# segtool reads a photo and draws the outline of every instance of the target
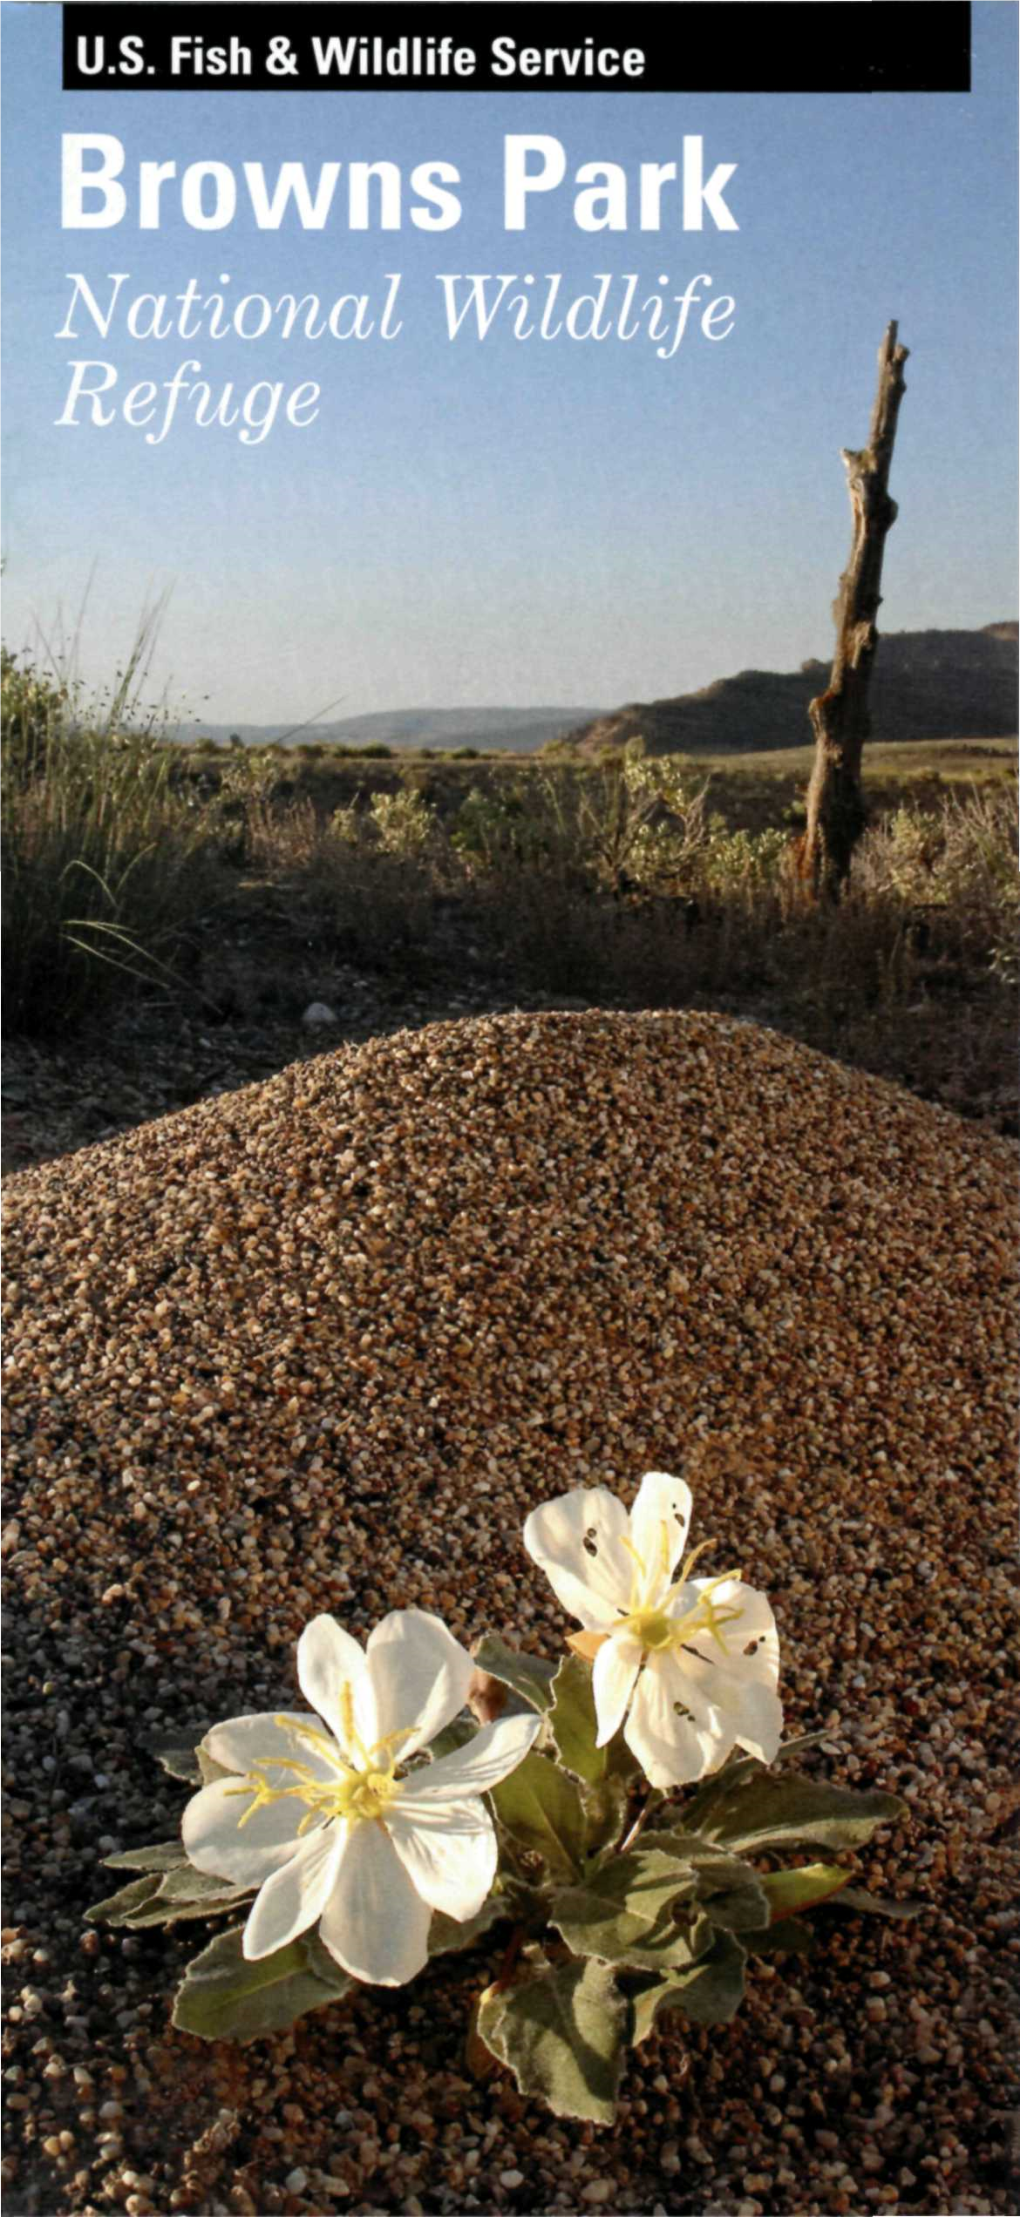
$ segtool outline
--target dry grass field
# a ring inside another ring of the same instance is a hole
[[[1009,740],[875,747],[866,769],[871,825],[855,863],[849,895],[836,911],[806,911],[789,874],[790,845],[801,821],[808,749],[706,761],[628,753],[590,762],[561,755],[389,754],[384,750],[176,748],[128,722],[83,720],[61,689],[7,659],[4,664],[4,913],[9,1161],[26,1162],[280,1067],[313,1048],[301,1018],[312,1002],[331,1010],[332,1038],[357,1038],[445,1014],[567,1004],[644,1008],[712,1007],[748,1016],[1006,1131],[1016,1130],[1015,1053],[1017,883],[1014,748]]]

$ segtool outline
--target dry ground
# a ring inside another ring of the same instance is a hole
[[[1010,2030],[1020,1938],[1008,1860],[1013,1671],[1013,1151],[1005,1141],[773,1034],[725,1017],[591,1013],[470,1019],[344,1049],[9,1181],[9,1732],[9,2206],[12,2212],[445,2212],[546,2209],[740,2213],[1007,2211]],[[505,2074],[471,2082],[460,2042],[467,2001],[491,1976],[499,1946],[436,1967],[404,1994],[373,1993],[242,2051],[207,2047],[167,2029],[171,1981],[205,1928],[135,1937],[83,1927],[104,1853],[175,1829],[183,1796],[150,1760],[152,1742],[287,1695],[298,1629],[323,1607],[360,1631],[391,1605],[434,1606],[465,1640],[491,1626],[553,1654],[566,1626],[519,1542],[528,1507],[584,1479],[630,1491],[646,1466],[687,1469],[698,1528],[772,1596],[782,1637],[788,1729],[828,1726],[837,1752],[808,1758],[819,1771],[900,1790],[912,1813],[861,1858],[866,1882],[925,1904],[910,1925],[831,1915],[816,1956],[756,1966],[746,2007],[730,2028],[656,2036],[629,2069],[615,2129],[578,2128],[524,2103]]]

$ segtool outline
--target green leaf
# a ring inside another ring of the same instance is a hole
[[[130,1922],[132,1913],[154,1898],[158,1892],[161,1881],[159,1872],[148,1872],[88,1909],[85,1913],[89,1922],[101,1921],[118,1928]]]
[[[541,2097],[556,2115],[611,2124],[622,2066],[627,2007],[608,1966],[590,1960],[569,1962],[545,1971],[509,1991],[489,1991],[479,2008],[478,2029],[489,2050],[512,2070],[521,2094]]]
[[[159,1895],[143,1905],[126,1920],[131,1930],[140,1930],[182,1922],[208,1919],[249,1907],[253,1898],[252,1889],[222,1890],[214,1896],[197,1900],[165,1900]]]
[[[609,1775],[598,1784],[581,1786],[581,1796],[585,1825],[585,1850],[587,1855],[595,1855],[618,1842],[624,1829],[630,1799],[628,1783],[623,1776]]]
[[[232,1901],[255,1894],[255,1885],[239,1886],[222,1877],[202,1872],[187,1861],[183,1866],[172,1869],[162,1877],[158,1899],[161,1903],[182,1905],[204,1903],[212,1905],[221,1900]]]
[[[157,1894],[141,1904],[124,1920],[132,1930],[140,1930],[187,1921],[212,1918],[249,1907],[254,1897],[254,1888],[229,1888],[224,1881],[209,1882],[212,1889],[196,1897],[171,1895],[168,1899],[162,1886]]]
[[[698,1874],[698,1903],[714,1926],[741,1933],[765,1929],[769,1922],[769,1909],[761,1878],[746,1865],[733,1857],[729,1873],[721,1864],[709,1864]]]
[[[174,1777],[198,1787],[207,1782],[203,1778],[196,1749],[189,1745],[168,1745],[155,1748],[151,1751],[164,1770]]]
[[[576,1874],[583,1851],[585,1835],[584,1811],[578,1786],[548,1758],[531,1749],[514,1771],[492,1790],[491,1798],[500,1821],[518,1845],[543,1857],[553,1870]]]
[[[703,1830],[702,1817],[713,1808],[718,1800],[735,1786],[762,1774],[764,1767],[757,1758],[733,1751],[719,1770],[707,1777],[684,1807],[683,1818],[685,1830]]]
[[[631,1997],[631,2040],[635,2046],[645,2039],[661,2015],[677,2010],[693,2022],[705,2024],[728,2023],[735,2015],[744,1994],[745,1949],[729,1932],[717,1932],[711,1948],[687,1971],[674,1973],[642,1988]]]
[[[475,1649],[473,1659],[478,1667],[508,1686],[533,1710],[543,1714],[550,1708],[552,1700],[552,1683],[557,1666],[543,1658],[513,1650],[496,1634],[486,1634]]]
[[[838,1895],[834,1894],[829,1906],[901,1921],[913,1920],[921,1914],[928,1905],[920,1900],[908,1899],[904,1900],[872,1894],[868,1890],[852,1886],[845,1886]]]
[[[429,1957],[470,1948],[476,1944],[496,1922],[506,1919],[511,1914],[507,1901],[497,1895],[490,1895],[479,1911],[470,1919],[460,1922],[438,1911],[433,1913],[428,1938]]]
[[[729,1796],[733,1788],[763,1775],[766,1767],[757,1758],[733,1751],[720,1770],[707,1778],[683,1809],[684,1825],[688,1830],[705,1830],[705,1820],[722,1800]],[[791,1758],[814,1746],[831,1741],[831,1734],[824,1730],[797,1736],[781,1745],[769,1769],[773,1775],[784,1767]]]
[[[838,1866],[817,1863],[764,1875],[760,1882],[767,1899],[772,1924],[810,1908],[846,1887],[850,1874]]]
[[[796,1917],[786,1917],[761,1932],[754,1932],[747,1935],[744,1943],[751,1954],[769,1956],[788,1952],[808,1955],[815,1946],[815,1933],[808,1923]]]
[[[175,2027],[207,2040],[229,2039],[245,2042],[271,2032],[287,2030],[299,2016],[337,2000],[354,1985],[335,1965],[335,1983],[328,1984],[309,1969],[305,1942],[297,1941],[258,1962],[247,1962],[242,1955],[242,1932],[239,1928],[220,1935],[191,1963],[175,2001],[172,2021]]]
[[[254,1889],[232,1887],[227,1881],[201,1873],[185,1861],[165,1869],[150,1870],[86,1912],[89,1920],[137,1930],[170,1923],[217,1915],[250,1901]]]
[[[660,2001],[660,2012],[677,2008],[691,2021],[704,2024],[728,2023],[734,2017],[744,1996],[746,1952],[741,1942],[728,1932],[717,1932],[712,1948],[699,1960],[688,1974],[668,1981],[668,1994]]]
[[[831,1747],[833,1743],[833,1734],[831,1730],[824,1728],[815,1731],[798,1735],[782,1743],[778,1750],[771,1767],[777,1769],[786,1765],[792,1757],[798,1756],[810,1748],[827,1744]]]
[[[552,1683],[551,1731],[560,1757],[567,1769],[589,1784],[597,1785],[606,1777],[609,1761],[609,1748],[596,1746],[597,1720],[593,1692],[591,1666],[577,1655],[569,1654],[561,1664]]]
[[[551,1905],[550,1920],[576,1956],[590,1955],[622,1965],[656,1969],[668,1964],[688,1964],[711,1943],[711,1927],[703,1919],[684,1929],[676,1922],[677,1906],[695,1895],[696,1875],[667,1854],[641,1847],[612,1859],[578,1885],[559,1894]]]
[[[739,1779],[717,1797],[710,1811],[700,1813],[697,1830],[704,1837],[741,1851],[783,1844],[805,1843],[831,1847],[854,1848],[866,1843],[878,1826],[906,1814],[906,1804],[897,1796],[877,1791],[859,1792],[795,1775],[774,1775],[760,1769],[752,1779]]]
[[[165,1745],[154,1748],[152,1752],[163,1768],[172,1776],[196,1787],[201,1787],[229,1774],[228,1770],[214,1760],[201,1743],[194,1745]]]
[[[605,1844],[608,1838],[618,1836],[626,1809],[628,1784],[636,1777],[639,1767],[620,1732],[603,1748],[596,1747],[597,1725],[590,1663],[572,1653],[562,1662],[552,1683],[552,1706],[547,1719],[561,1764],[581,1780],[587,1790],[583,1796],[589,1815],[589,1850]],[[614,1826],[618,1810],[620,1824]]]
[[[202,1784],[207,1785],[231,1775],[229,1769],[215,1761],[203,1745],[199,1745],[195,1752]]]
[[[479,2022],[483,2009],[501,1992],[497,1986],[490,1986],[477,1996],[470,2011],[465,2039],[464,2056],[465,2065],[473,2080],[483,2082],[492,2076],[499,2068],[499,2061],[480,2034]]]
[[[439,1732],[430,1743],[429,1754],[433,1760],[458,1751],[470,1743],[477,1733],[478,1725],[468,1717],[463,1715],[457,1717]]]
[[[304,1952],[308,1969],[324,1984],[335,1990],[336,1999],[343,1996],[359,1983],[341,1967],[322,1941],[317,1928],[313,1927],[301,1936],[299,1944]]]
[[[769,1907],[759,1875],[748,1863],[707,1841],[699,1834],[684,1831],[664,1832],[648,1830],[642,1837],[642,1845],[670,1855],[696,1873],[698,1904],[715,1925],[737,1931],[751,1931],[765,1928],[769,1922]]]
[[[166,1872],[185,1864],[187,1859],[181,1839],[129,1849],[104,1858],[105,1868]]]

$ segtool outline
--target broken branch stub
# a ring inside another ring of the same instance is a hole
[[[871,672],[878,641],[877,616],[885,540],[898,511],[887,489],[908,349],[897,342],[898,323],[889,324],[878,358],[879,374],[867,448],[859,451],[842,450],[853,521],[851,553],[834,608],[837,636],[829,687],[809,704],[809,715],[815,739],[815,755],[807,795],[807,821],[799,858],[800,875],[814,894],[837,900],[848,876],[853,853],[867,820],[861,785],[862,750],[869,730],[868,697]]]

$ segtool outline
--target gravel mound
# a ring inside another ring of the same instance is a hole
[[[1008,1856],[1012,1525],[1012,1149],[1002,1141],[770,1033],[714,1016],[590,1013],[466,1020],[339,1051],[9,1181],[8,1760],[13,1828],[7,1882],[12,2210],[455,2211],[469,2210],[972,2211],[1009,2209],[1004,2050],[1019,1940]],[[567,1627],[519,1540],[529,1507],[585,1479],[631,1492],[649,1466],[683,1469],[694,1487],[696,1530],[772,1596],[782,1639],[788,1730],[830,1727],[834,1746],[807,1759],[817,1772],[902,1791],[915,1815],[861,1858],[865,1883],[925,1900],[914,1924],[829,1916],[817,1955],[755,1966],[748,2001],[733,2026],[651,2039],[629,2070],[614,2130],[574,2127],[524,2103],[504,2073],[476,2085],[462,2065],[464,2001],[493,1975],[491,1949],[244,2050],[209,2048],[166,2029],[173,1974],[208,1934],[82,1933],[82,1909],[112,1885],[101,1855],[176,1828],[183,1796],[147,1753],[197,1723],[290,1698],[293,1639],[324,1608],[358,1631],[392,1605],[430,1605],[467,1641],[489,1626],[553,1654]]]

